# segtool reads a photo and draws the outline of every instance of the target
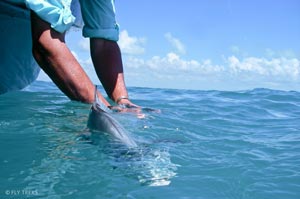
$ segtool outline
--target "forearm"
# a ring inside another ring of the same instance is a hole
[[[87,103],[92,103],[94,100],[94,86],[89,78],[75,58],[67,47],[64,41],[64,34],[57,32],[50,28],[49,24],[43,21],[33,14],[32,17],[32,30],[33,50],[33,54],[36,60],[39,64],[42,69],[46,72],[53,81],[70,99],[80,101]],[[102,95],[98,93],[99,98],[104,104],[108,106],[109,104]]]
[[[116,102],[119,97],[123,96],[128,97],[128,93],[126,87],[124,78],[122,61],[119,47],[117,43],[113,41],[107,41],[109,40],[91,38],[91,54],[94,66],[98,76],[104,88],[108,95],[112,100]]]

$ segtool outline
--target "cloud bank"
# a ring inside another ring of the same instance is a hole
[[[120,34],[118,43],[123,54],[125,54],[136,55],[145,53],[145,49],[143,46],[146,42],[146,38],[130,37],[127,31],[125,30],[123,31],[121,31]]]
[[[300,59],[295,57],[292,52],[288,52],[277,54],[271,49],[266,49],[267,57],[253,57],[241,52],[240,48],[236,45],[229,47],[232,55],[224,57],[222,62],[217,64],[210,59],[197,60],[185,58],[186,50],[185,46],[179,39],[174,37],[170,32],[163,35],[166,42],[172,45],[174,51],[168,52],[164,55],[154,55],[149,58],[145,58],[147,39],[143,37],[138,37],[130,36],[127,30],[120,31],[120,39],[118,42],[123,55],[123,59],[126,81],[132,86],[165,87],[195,89],[210,89],[233,90],[248,88],[265,87],[269,88],[292,89],[300,90]],[[91,78],[94,83],[100,83],[94,71],[91,59],[87,52],[84,58],[82,53],[78,55],[76,50],[89,52],[89,40],[83,39],[78,42],[79,49],[71,51]],[[45,75],[41,74],[39,78],[41,80],[47,79]]]
[[[204,88],[202,84],[206,84],[206,88],[209,89],[212,81],[216,83],[215,88],[224,88],[227,83],[232,90],[245,88],[266,87],[285,89],[289,89],[290,84],[294,86],[292,89],[300,89],[300,77],[300,59],[293,57],[291,53],[278,55],[276,58],[274,53],[267,58],[263,57],[254,57],[241,52],[238,46],[231,46],[232,55],[223,58],[223,62],[216,64],[210,59],[199,60],[191,59],[185,59],[184,54],[186,51],[184,46],[180,40],[172,36],[171,32],[164,35],[167,42],[172,44],[174,48],[174,52],[167,53],[163,56],[155,55],[147,59],[140,57],[128,55],[124,57],[124,64],[128,71],[129,75],[142,81],[152,78],[155,83],[161,82],[162,87],[167,84],[168,87],[173,87],[170,83],[171,79],[174,85],[178,86],[179,81],[182,87],[182,82],[186,82],[186,88]],[[142,79],[138,78],[139,74],[144,77]],[[268,49],[269,53],[274,51]],[[142,75],[146,73],[148,75]]]

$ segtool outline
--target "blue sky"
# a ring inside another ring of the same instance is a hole
[[[258,88],[266,88],[286,90],[300,90],[300,0],[294,0],[208,0],[174,1],[168,0],[160,1],[156,0],[146,1],[131,0],[127,1],[120,1],[116,0],[117,19],[120,26],[120,39],[119,43],[122,53],[127,86],[154,87],[208,90],[212,89],[223,90],[240,90]],[[94,82],[100,84],[94,73],[88,50],[88,40],[81,37],[81,31],[71,31],[67,36],[68,45],[81,64]],[[45,79],[43,73],[39,79]]]

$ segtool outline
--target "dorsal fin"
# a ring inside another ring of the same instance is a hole
[[[97,94],[98,88],[97,90],[97,85],[95,85],[94,98],[93,106],[96,108],[98,108],[102,110],[103,111],[107,112],[111,112],[111,111],[108,107],[104,105],[102,101],[100,101],[98,96]]]

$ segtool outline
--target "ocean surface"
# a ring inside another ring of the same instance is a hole
[[[258,89],[235,92],[161,89],[129,87],[131,100],[138,105],[160,111],[143,110],[143,118],[135,113],[114,113],[113,115],[123,126],[138,144],[137,148],[128,148],[104,133],[91,131],[87,126],[90,105],[80,103],[68,100],[52,83],[37,82],[21,91],[0,95],[0,199],[47,198],[93,199],[98,198],[154,198],[245,199],[300,199],[300,93],[292,91],[280,91],[264,89]]]

